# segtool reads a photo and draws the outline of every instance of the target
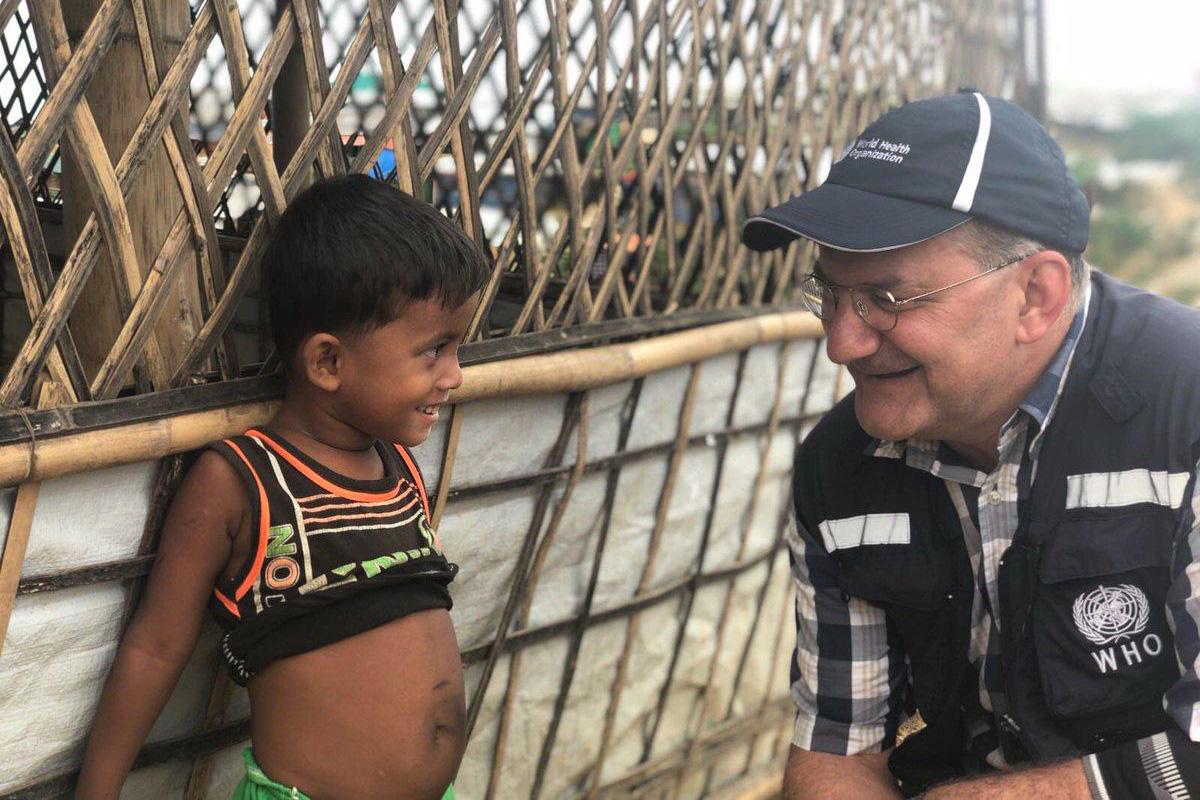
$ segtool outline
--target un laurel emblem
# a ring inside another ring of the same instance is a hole
[[[1131,637],[1144,631],[1149,621],[1150,607],[1147,597],[1139,587],[1129,584],[1121,584],[1115,587],[1101,586],[1090,592],[1080,595],[1073,603],[1073,619],[1078,629],[1088,640],[1097,645],[1105,645]]]

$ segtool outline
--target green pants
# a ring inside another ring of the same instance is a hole
[[[246,774],[234,791],[231,800],[312,800],[296,787],[288,787],[276,782],[264,773],[254,760],[251,748],[246,748],[243,752],[246,770]],[[443,795],[442,800],[455,800],[452,784]]]

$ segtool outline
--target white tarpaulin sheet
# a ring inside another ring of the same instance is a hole
[[[113,655],[127,589],[122,583],[105,583],[18,597],[0,664],[0,794],[77,764],[99,692]],[[711,722],[752,713],[768,698],[786,697],[791,640],[786,554],[779,552],[729,580],[706,583],[695,593],[661,721],[649,746],[651,759],[677,750]],[[732,436],[724,449],[715,509],[710,509],[721,447],[714,436],[684,451],[648,583],[649,591],[686,579],[700,566],[705,573],[763,555],[774,547],[788,499],[795,429],[783,426],[770,440],[765,432]],[[27,577],[131,557],[142,537],[156,466],[147,462],[47,481],[41,488],[23,576]],[[473,495],[449,504],[439,529],[448,554],[462,567],[453,589],[453,619],[464,651],[493,639],[542,485]],[[464,415],[451,486],[462,487],[526,475],[545,466],[563,422],[565,395],[483,401],[458,409]],[[595,761],[630,618],[622,615],[587,628],[543,788],[543,797],[572,796]],[[601,781],[616,780],[642,762],[685,609],[686,592],[675,592],[639,611],[639,621]],[[660,452],[622,463],[592,611],[596,613],[631,601],[643,575],[670,455]],[[587,472],[575,486],[534,589],[529,628],[567,621],[581,612],[601,530],[607,471]],[[759,346],[748,353],[732,419],[733,427],[766,424],[779,389],[783,418],[826,410],[839,390],[836,371],[821,354],[814,362],[814,341]],[[570,636],[564,633],[521,648],[498,798],[527,796],[563,676]],[[691,369],[685,366],[645,378],[626,449],[634,451],[674,441]],[[198,731],[217,669],[216,627],[206,624],[200,645],[150,739],[175,739]],[[513,656],[508,651],[497,663],[457,784],[460,798],[482,798],[488,781]],[[727,429],[739,357],[729,354],[703,363],[688,433],[695,437]],[[589,392],[586,454],[593,460],[616,453],[622,412],[633,383],[624,383]],[[130,778],[122,798],[182,797],[192,763],[180,761],[141,770]],[[766,748],[747,745],[717,760],[711,781],[718,783],[772,758]],[[239,745],[216,755],[209,797],[228,797],[242,770]],[[430,485],[436,484],[445,435],[444,423],[416,453]],[[235,691],[226,720],[242,719],[249,712],[244,691]],[[0,503],[0,531],[6,530],[14,492],[8,489]],[[468,694],[478,685],[482,663],[467,670]],[[755,637],[735,688],[733,681],[752,631]],[[714,666],[718,632],[727,604],[729,613]],[[577,449],[572,435],[563,462],[573,464]],[[686,783],[693,795],[704,785],[702,777]],[[550,500],[553,509],[563,492],[560,480]],[[807,398],[804,393],[812,363],[817,364]],[[703,533],[711,511],[712,524],[706,547]]]

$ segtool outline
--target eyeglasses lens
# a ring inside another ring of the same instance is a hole
[[[892,330],[895,326],[897,321],[897,311],[894,300],[889,293],[858,290],[855,294],[855,308],[860,317],[869,325],[877,330],[885,332]]]
[[[831,289],[812,275],[808,275],[803,281],[801,286],[802,292],[802,299],[808,309],[821,319],[831,318],[834,310],[834,300]]]
[[[889,294],[863,290],[848,290],[853,310],[866,323],[877,330],[888,331],[895,327],[897,319],[897,311],[894,300]],[[809,275],[801,282],[802,299],[807,308],[822,320],[829,321],[834,317],[836,306],[835,289],[813,275]]]

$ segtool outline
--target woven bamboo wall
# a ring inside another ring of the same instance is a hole
[[[447,551],[463,567],[452,588],[469,698],[470,745],[457,781],[460,797],[722,797],[748,777],[775,776],[791,737],[787,675],[792,614],[786,553],[781,546],[794,444],[848,386],[814,341],[815,325],[792,323],[748,337],[737,330],[761,324],[758,318],[678,334],[671,356],[660,354],[670,336],[628,345],[630,360],[648,367],[593,383],[576,380],[573,391],[510,396],[480,391],[480,367],[468,367],[470,394],[414,453],[445,507],[438,526]],[[21,509],[36,501],[26,563],[0,668],[0,799],[68,796],[94,705],[141,576],[148,570],[154,533],[182,462],[169,459],[105,468],[24,485],[0,494],[0,527],[21,527]],[[209,623],[126,788],[127,799],[228,797],[248,733],[246,693],[232,686],[217,655],[215,627]],[[508,360],[491,366],[511,371],[520,366]]]
[[[184,0],[98,0],[91,20],[65,19],[57,4],[5,0],[0,6],[7,64],[0,86],[6,133],[0,137],[0,203],[12,301],[5,305],[10,342],[0,394],[4,407],[28,403],[40,374],[53,377],[73,400],[100,399],[244,374],[229,328],[256,281],[256,261],[278,213],[312,176],[374,169],[440,205],[492,254],[494,269],[472,336],[483,338],[617,319],[786,301],[801,250],[754,256],[737,244],[744,216],[813,185],[849,135],[894,101],[968,83],[1010,95],[1025,91],[1020,0],[745,1],[729,0],[481,0],[394,4],[388,0],[197,3],[186,28],[164,22]],[[91,89],[124,45],[136,56],[129,79],[144,86],[145,108],[135,126],[121,107],[129,142],[104,147],[114,112],[89,102]],[[82,343],[71,310],[99,286],[110,286],[117,326]],[[133,192],[155,170],[166,176],[156,207],[170,209],[160,234],[147,240],[148,220],[129,218]],[[294,155],[274,158],[268,111],[283,82],[300,101],[274,105],[274,127],[302,130]],[[60,248],[48,248],[42,206],[59,202],[79,219]],[[83,175],[77,194],[59,192],[59,164]],[[181,344],[164,343],[163,320],[187,334]],[[246,210],[231,218],[231,187]],[[239,6],[257,35],[248,46]],[[342,43],[320,28],[336,20]],[[311,125],[303,117],[304,100],[313,109]]]
[[[110,553],[66,542],[83,556],[67,563],[45,556],[44,541],[71,533],[37,527],[52,499],[38,503],[39,445],[124,423],[216,407],[230,426],[262,414],[273,384],[228,380],[274,369],[257,336],[256,261],[279,213],[312,176],[365,170],[426,196],[489,251],[494,269],[463,358],[480,362],[574,343],[585,366],[590,345],[765,314],[789,302],[791,285],[810,254],[802,247],[758,256],[737,245],[745,216],[817,183],[850,134],[894,102],[967,84],[1020,99],[1029,90],[1022,45],[1028,21],[1021,0],[441,0],[393,5],[392,0],[195,2],[181,15],[184,0],[97,0],[88,19],[52,1],[0,0],[0,198],[3,330],[0,459],[14,487],[3,494],[8,533],[0,566],[0,632],[12,611],[14,629],[89,597],[110,599],[94,623],[110,648],[152,557],[157,518],[179,475],[179,461],[144,465],[130,497],[138,510],[134,535]],[[474,736],[461,779],[479,795],[695,796],[725,791],[786,753],[788,616],[782,535],[790,448],[844,387],[811,341],[795,331],[752,349],[753,339],[645,373],[614,388],[542,394],[517,406],[550,426],[544,448],[481,479],[473,443],[510,434],[487,401],[457,407],[421,453],[448,547],[476,557],[471,515],[527,504],[497,588],[457,596],[456,627],[478,634],[465,646]],[[231,691],[201,650],[182,719],[166,720],[143,753],[139,796],[208,797],[246,734],[244,698]],[[112,112],[93,91],[123,50],[147,102],[125,122],[128,144],[111,144]],[[79,729],[54,748],[3,797],[60,796],[70,789]],[[595,738],[568,793],[550,760],[566,746],[558,726],[596,702]],[[558,549],[583,548],[575,583],[587,590],[567,615],[537,593],[558,583]],[[134,461],[92,444],[83,459],[52,474],[104,479],[100,466]],[[618,638],[598,690],[582,654],[608,628]],[[606,596],[601,559],[633,579],[622,596]],[[72,673],[81,716],[103,673]],[[149,224],[142,184],[153,174],[165,216]],[[550,703],[549,717],[531,723],[521,703],[531,692]],[[644,503],[641,517],[613,509],[628,483]],[[104,335],[82,323],[108,305],[116,324]],[[681,691],[691,704],[683,734],[669,728]],[[164,436],[148,459],[200,444]],[[520,732],[533,724],[538,754],[524,753]],[[30,742],[0,741],[0,753],[30,754]],[[675,519],[682,497],[693,505],[691,527]],[[22,659],[15,646],[2,655],[0,672]],[[653,703],[633,703],[652,677]],[[691,638],[706,625],[713,636],[700,647]],[[581,510],[597,500],[602,526]],[[73,484],[46,482],[50,498]]]

